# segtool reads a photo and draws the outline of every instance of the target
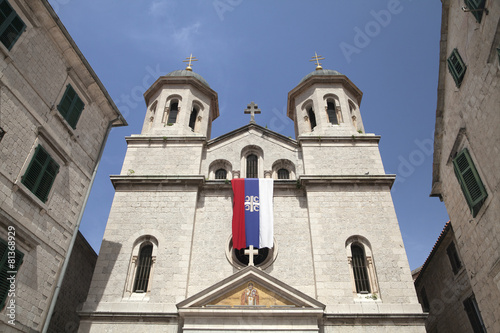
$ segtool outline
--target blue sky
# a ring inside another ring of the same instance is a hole
[[[112,129],[81,225],[81,231],[95,250],[99,249],[114,194],[109,175],[119,174],[126,150],[125,136],[140,133],[146,109],[142,94],[160,76],[186,67],[182,61],[192,53],[199,61],[193,64],[193,70],[203,76],[219,96],[220,117],[213,124],[212,138],[247,124],[250,117],[242,112],[248,103],[255,101],[263,113],[255,117],[257,123],[287,136],[294,137],[293,123],[285,115],[288,92],[296,86],[302,77],[314,70],[315,66],[309,60],[316,52],[326,58],[322,63],[324,68],[334,69],[348,76],[364,93],[360,108],[366,132],[381,135],[380,148],[386,173],[398,175],[392,194],[411,268],[416,268],[424,262],[448,218],[444,205],[437,198],[429,198],[432,170],[432,147],[436,105],[441,8],[441,1],[382,0],[336,1],[262,0],[203,0],[104,1],[48,0],[128,121],[129,127]]]

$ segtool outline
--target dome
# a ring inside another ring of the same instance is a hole
[[[321,70],[316,70],[308,74],[304,77],[302,79],[299,83],[299,84],[303,82],[307,79],[312,76],[317,76],[317,75],[321,76],[340,75],[344,75],[339,72],[334,70],[326,69],[319,69]]]
[[[208,87],[210,87],[206,80],[200,75],[192,71],[186,70],[177,70],[167,74],[166,76],[189,76],[193,77],[197,79]]]

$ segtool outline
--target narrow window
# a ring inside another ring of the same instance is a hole
[[[420,294],[422,302],[422,308],[423,312],[429,312],[430,308],[430,307],[428,299],[425,288],[424,286],[421,290]]]
[[[463,61],[457,49],[455,48],[450,55],[447,60],[448,66],[448,68],[455,82],[457,87],[460,87],[466,71],[466,66]]]
[[[313,112],[312,108],[309,108],[307,111],[308,116],[311,127],[311,131],[317,126],[316,121],[316,119],[314,111]]]
[[[153,245],[145,245],[140,250],[137,268],[135,280],[134,285],[133,292],[140,293],[147,292],[148,283],[151,269],[152,261],[152,257]]]
[[[198,110],[195,106],[192,110],[190,117],[189,123],[189,127],[194,131],[197,117],[198,115]]]
[[[454,158],[453,162],[455,174],[460,185],[473,217],[477,215],[488,195],[480,178],[476,168],[472,160],[467,148],[465,148]]]
[[[17,40],[25,30],[26,26],[21,19],[6,0],[0,0],[0,40],[5,47],[9,50],[11,49]]]
[[[468,317],[474,332],[475,333],[485,333],[486,331],[480,312],[474,295],[473,295],[463,301],[463,304]]]
[[[351,245],[352,257],[352,264],[355,282],[356,288],[356,293],[370,293],[370,286],[368,274],[365,254],[363,249],[358,245]]]
[[[227,177],[227,171],[225,169],[221,168],[221,169],[216,170],[215,175],[215,179],[226,179]]]
[[[462,264],[459,257],[454,243],[452,242],[447,248],[447,254],[449,258],[454,274],[457,274],[459,270],[462,266]]]
[[[172,124],[176,123],[178,112],[178,102],[172,101],[170,105],[170,109],[168,118],[167,123],[168,124]]]
[[[85,105],[79,97],[71,85],[68,84],[65,92],[57,108],[63,117],[74,130]]]
[[[54,161],[40,144],[36,149],[33,157],[26,171],[21,180],[24,185],[43,202],[47,201],[49,193],[59,169],[59,165]]]
[[[328,101],[327,104],[327,113],[329,120],[330,123],[338,125],[339,124],[336,113],[335,103],[332,101]]]
[[[246,178],[258,178],[258,158],[256,155],[252,154],[251,154],[247,156],[247,167]]]
[[[8,243],[4,240],[0,239],[0,299],[0,310],[4,308],[10,288],[10,282],[6,278],[12,275],[16,276],[16,273],[10,273],[13,272],[17,272],[19,267],[22,263],[24,255],[21,251],[15,250],[13,255],[9,251]]]
[[[291,178],[289,176],[289,170],[285,169],[286,168],[282,168],[278,170],[278,179],[287,179]]]
[[[475,17],[477,22],[480,23],[482,18],[483,12],[485,8],[485,0],[465,0],[465,3],[467,7],[474,16]]]

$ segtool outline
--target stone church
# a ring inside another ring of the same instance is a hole
[[[260,111],[255,103],[248,104],[250,124],[211,139],[211,124],[219,115],[217,94],[201,76],[188,67],[160,77],[144,94],[147,109],[142,132],[126,138],[128,147],[121,174],[110,177],[116,191],[88,297],[81,311],[80,332],[384,332],[424,332],[425,315],[417,299],[390,191],[396,176],[385,173],[378,147],[380,136],[365,132],[360,111],[362,93],[348,77],[334,70],[323,69],[318,62],[316,70],[305,76],[288,94],[287,116],[293,120],[296,138],[292,139],[255,124],[254,115]],[[274,240],[272,247],[252,251],[232,249],[233,192],[230,180],[236,178],[273,178]]]

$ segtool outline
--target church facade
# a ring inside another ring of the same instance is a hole
[[[175,71],[159,78],[145,93],[147,109],[142,133],[126,138],[128,147],[121,174],[110,176],[116,191],[89,294],[81,312],[80,332],[146,331],[151,332],[276,332],[424,332],[425,316],[417,299],[390,192],[395,176],[385,173],[378,147],[380,136],[365,133],[360,112],[362,93],[346,76],[336,71],[323,69],[318,65],[318,69],[307,75],[288,95],[287,115],[294,121],[296,139],[292,139],[255,124],[254,115],[259,111],[255,103],[249,104],[250,123],[216,138],[210,139],[211,124],[219,115],[217,94],[200,75],[189,69]],[[232,248],[233,194],[231,180],[238,178],[273,178],[274,246],[252,253]]]

